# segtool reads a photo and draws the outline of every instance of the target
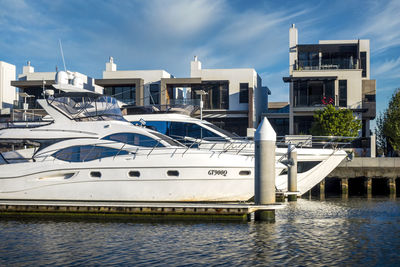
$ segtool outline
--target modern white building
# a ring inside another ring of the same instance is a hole
[[[251,131],[256,128],[261,119],[261,114],[267,111],[268,107],[268,95],[271,93],[268,88],[262,86],[262,80],[254,68],[217,69],[203,69],[200,61],[195,57],[191,64],[191,78],[200,78],[203,83],[219,82],[223,85],[218,88],[207,89],[207,93],[204,97],[206,102],[205,111],[205,118],[210,120],[215,123],[220,125],[229,121],[239,121],[243,119],[247,120],[248,135],[251,135]],[[246,125],[242,121],[241,125]]]
[[[104,93],[108,95],[112,95],[121,101],[129,105],[145,106],[155,104],[160,104],[160,89],[161,79],[166,78],[170,78],[173,76],[164,70],[117,70],[117,66],[111,56],[108,62],[106,64],[106,69],[103,73],[103,79],[96,79],[96,84],[104,87]]]
[[[298,32],[293,24],[289,31],[289,77],[283,77],[284,82],[290,83],[289,104],[289,117],[288,134],[308,134],[312,124],[314,111],[323,108],[330,103],[339,108],[351,109],[357,118],[362,119],[362,136],[368,137],[370,133],[370,120],[374,120],[376,113],[376,81],[370,79],[370,40],[331,40],[321,41],[317,44],[298,44]],[[271,117],[268,113],[266,117]]]
[[[156,105],[161,109],[183,104],[200,105],[200,93],[203,101],[203,118],[240,135],[252,134],[254,128],[256,128],[263,112],[267,110],[269,89],[262,86],[261,78],[253,68],[243,69],[203,69],[199,60],[195,57],[191,63],[190,78],[176,78],[164,70],[118,70],[112,56],[106,64],[106,69],[103,73],[103,79],[96,79],[96,84],[104,87],[105,94],[114,96],[121,101],[128,104],[126,113],[136,112],[134,108],[151,105]],[[195,113],[200,117],[200,112]]]
[[[15,80],[16,74],[16,69],[15,65],[10,64],[3,61],[0,61],[0,114],[9,114],[13,106],[15,100],[17,100],[17,95],[16,88],[12,86],[11,85],[11,81]]]

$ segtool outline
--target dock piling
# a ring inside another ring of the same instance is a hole
[[[291,192],[297,192],[297,151],[294,145],[290,144],[288,147],[288,159],[291,163],[288,167],[288,191]],[[288,197],[288,201],[297,201],[297,195],[295,194],[289,194]]]
[[[346,199],[347,197],[348,199],[348,178],[342,178],[341,181],[341,188],[342,198]]]
[[[276,196],[275,187],[275,156],[276,134],[268,120],[264,118],[255,132],[255,205],[261,205],[274,204]],[[273,222],[275,221],[275,210],[259,210],[255,212],[255,220]]]
[[[320,200],[325,200],[325,179],[321,181],[319,185],[320,187]]]

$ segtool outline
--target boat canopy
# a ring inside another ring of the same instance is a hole
[[[122,115],[121,111],[115,98],[108,96],[89,94],[81,93],[83,94],[75,93],[73,94],[61,94],[53,96],[49,96],[47,99],[48,104],[56,109],[65,115],[72,120],[81,121],[115,120],[125,121]]]

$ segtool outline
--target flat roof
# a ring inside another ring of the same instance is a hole
[[[338,43],[334,44],[301,44],[297,45],[298,51],[299,52],[344,52],[357,53],[358,49],[358,43],[345,43],[339,44],[341,43]]]
[[[29,81],[11,81],[11,85],[15,87],[23,88],[36,87],[42,87],[43,85],[43,80],[31,80]],[[55,81],[53,80],[44,80],[45,82],[45,86],[51,85],[55,84]]]
[[[339,77],[337,76],[315,76],[299,77],[295,77],[289,76],[291,77],[283,77],[283,81],[285,82],[302,81],[309,81],[307,80],[314,81],[318,81],[331,80],[335,80]]]
[[[123,85],[138,84],[143,83],[143,79],[139,78],[133,78],[135,79],[129,78],[113,78],[111,79],[95,79],[95,84],[101,86]]]

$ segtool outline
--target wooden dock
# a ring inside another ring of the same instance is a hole
[[[232,220],[239,221],[246,221],[251,220],[253,213],[257,211],[273,211],[284,207],[284,204],[262,205],[255,205],[251,203],[166,203],[146,202],[110,202],[66,201],[34,201],[0,200],[0,217],[9,216],[25,216],[29,217],[46,216],[57,218],[63,217],[102,218],[113,218],[137,220],[143,219],[154,220],[209,220],[213,221],[217,220],[228,221]]]

